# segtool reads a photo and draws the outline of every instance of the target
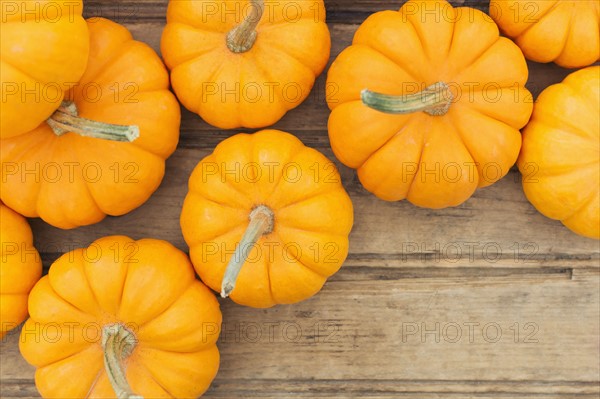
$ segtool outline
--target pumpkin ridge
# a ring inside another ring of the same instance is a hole
[[[260,70],[263,75],[264,76],[265,76],[271,81],[275,82],[279,81],[278,79],[274,79],[270,68],[265,68],[261,61],[262,61],[261,57],[256,57],[255,59],[255,63],[256,67]],[[279,90],[274,90],[274,93],[279,102],[285,104],[287,103]],[[283,107],[289,111],[290,107],[289,109],[287,105]]]
[[[162,154],[156,152],[151,149],[142,146],[138,140],[135,140],[129,143],[132,144],[136,147],[144,151],[149,154],[153,155],[159,158],[162,162],[166,162],[166,161],[175,151],[174,149],[166,158],[162,156]],[[174,99],[177,103],[179,105],[178,101],[173,93],[168,89],[158,89],[154,90],[145,91],[143,92],[147,94],[160,93],[163,95],[173,95]],[[181,129],[181,125],[178,131],[182,130]],[[179,141],[179,135],[178,138]]]
[[[85,181],[87,180],[82,178],[83,182],[84,187],[85,185],[86,191],[94,203],[94,204],[99,211],[103,213],[108,214],[102,208],[98,202],[93,194],[91,189],[88,185],[92,183],[87,181]],[[85,159],[82,160],[78,150],[77,148],[74,148],[73,155],[77,161],[81,163],[83,161],[85,165]],[[66,216],[61,208],[61,213],[63,217],[62,219],[68,219],[70,222],[70,218],[66,217]],[[84,139],[85,142],[85,138],[81,138]]]
[[[450,117],[450,123],[453,128],[454,134],[461,143],[466,150],[470,157],[472,162],[476,164],[480,164],[483,162],[479,162],[473,154],[472,150],[463,136],[463,131],[461,127],[461,124],[454,120],[454,118]],[[477,110],[472,111],[477,114],[503,124],[507,126],[512,129],[513,127],[497,119],[491,117],[482,113]],[[477,170],[477,187],[480,187],[481,177]],[[502,149],[505,154],[506,149],[503,145]]]
[[[104,209],[102,205],[98,201],[94,195],[90,187],[91,184],[95,184],[91,181],[88,181],[88,179],[82,179],[85,186],[90,195],[94,202],[97,208],[104,214],[112,216],[120,216],[119,214],[115,214]],[[156,159],[153,160],[163,165],[166,160],[161,157],[150,151],[140,146],[134,145],[133,148],[146,154]],[[85,149],[86,148],[76,148],[77,155],[76,156],[77,160],[83,164],[85,164],[85,160],[82,160],[81,156]],[[156,189],[151,192],[147,194],[147,198],[141,203],[143,204],[154,192]],[[88,141],[89,139],[81,136],[81,140]],[[139,204],[128,211],[128,212],[142,205]],[[85,143],[85,145],[90,145],[93,143]],[[161,181],[157,182],[160,186]],[[91,139],[94,140],[99,140],[97,139]],[[118,184],[123,184],[122,182]]]
[[[94,75],[87,77],[84,82],[81,78],[77,84],[86,84],[91,82],[95,82],[100,77],[110,72],[110,69],[115,62],[127,53],[123,50],[125,49],[129,50],[129,48],[135,40],[130,38],[128,41],[122,42],[118,48],[120,50],[116,53],[114,53],[109,57],[102,63],[101,67],[96,67],[97,71]],[[94,57],[90,53],[89,62],[99,63],[98,57]]]
[[[222,233],[220,233],[213,237],[204,238],[201,240],[196,241],[194,240],[189,240],[189,245],[190,247],[194,246],[195,247],[207,242],[210,241],[216,240],[231,234],[237,233],[237,230],[241,230],[239,235],[239,239],[237,241],[243,236],[245,228],[246,228],[246,224],[237,224],[232,228],[227,230]]]
[[[315,272],[310,268],[309,268],[301,262],[296,259],[293,255],[290,256],[302,267],[309,272],[318,277],[323,281],[317,292],[321,290],[324,284],[327,282],[328,278],[321,275]],[[272,296],[273,302],[276,304],[282,304],[282,302],[277,301],[274,297],[272,292],[273,292],[271,284],[270,273],[270,268],[272,265],[272,263],[269,263],[269,289]],[[286,251],[289,255],[289,252],[286,248]]]
[[[564,82],[558,83],[567,87],[571,91],[571,95],[570,97],[578,99],[580,104],[584,104],[585,108],[586,106],[589,112],[590,110],[590,115],[596,115],[600,121],[600,117],[598,117],[598,107],[591,104],[595,103],[597,106],[600,101],[600,96],[591,98],[584,97],[576,88],[571,85],[571,81]],[[600,65],[598,69],[600,75]],[[569,119],[567,122],[571,122]],[[598,81],[600,84],[600,79]]]
[[[42,151],[42,150],[46,151],[48,147],[44,146],[35,147],[27,146],[21,146],[22,150],[17,156],[13,158],[13,162],[19,162],[24,163],[24,158],[29,154],[32,149],[38,152]],[[39,192],[41,191],[42,185],[40,184],[36,184],[37,189],[35,193],[32,197],[37,198],[36,203],[34,208],[35,215],[26,215],[32,217],[39,217]],[[50,145],[55,146],[56,140],[55,142],[54,138],[48,135],[48,141],[51,141]],[[22,137],[16,137],[12,140],[20,140]],[[26,133],[26,135],[30,135],[32,133]],[[6,155],[13,155],[11,153]],[[44,158],[45,161],[48,158]]]
[[[291,252],[289,248],[284,245],[283,246],[283,247],[288,255],[289,256],[297,262],[303,267],[307,269],[321,277],[325,279],[327,279],[331,276],[324,275],[318,271],[307,265],[300,259]],[[283,243],[288,243],[283,240],[278,235],[279,241]]]
[[[409,76],[416,82],[425,81],[423,80],[426,80],[421,77],[416,77],[408,70],[389,57],[389,56],[378,49],[374,47],[369,43],[365,42],[364,42],[357,44],[352,45],[355,46],[363,46],[368,48],[378,53],[395,65]],[[426,59],[428,57],[424,54]],[[361,101],[359,97],[358,101]],[[421,40],[420,37],[419,40]]]
[[[243,209],[242,207],[238,206],[233,206],[228,204],[224,202],[218,201],[216,199],[207,197],[202,193],[195,191],[191,193],[200,197],[209,202],[211,202],[219,206],[230,209],[237,210]]]
[[[65,302],[69,304],[78,310],[82,313],[93,317],[98,319],[98,315],[91,314],[86,311],[82,309],[76,304],[72,302],[60,295],[58,291],[52,286],[49,271],[48,276],[49,287],[50,286],[54,294]],[[85,272],[85,268],[82,266],[83,273],[82,273],[85,278],[85,283],[87,287],[88,291],[90,291],[99,310],[102,311],[102,309],[97,299],[92,290],[86,275]],[[69,265],[72,265],[73,263],[69,262]],[[84,261],[81,258],[80,261]]]
[[[5,57],[1,58],[0,57],[0,62],[1,62],[20,73],[25,76],[36,82],[45,83],[47,84],[49,82],[41,81],[39,80],[30,75],[9,61],[5,59]]]
[[[562,219],[561,222],[566,225],[566,223],[569,223],[569,219],[573,218],[575,216],[589,206],[592,202],[598,198],[598,191],[594,192],[592,191],[590,195],[587,199],[582,202],[582,204],[577,210],[567,217]]]
[[[183,58],[176,64],[170,64],[171,67],[167,69],[172,69],[195,58],[200,57],[207,54],[220,48],[216,45],[211,48],[201,52],[195,52],[187,57]],[[216,32],[208,30],[196,28],[196,27],[180,22],[171,22],[172,25],[171,29],[179,25],[193,29],[195,31],[200,32],[203,34],[210,34],[221,37],[223,32]],[[161,40],[161,47],[162,45],[162,38]],[[166,59],[165,62],[166,65]]]
[[[314,71],[301,60],[286,51],[285,50],[285,46],[281,47],[279,44],[275,44],[269,48],[269,51],[273,51],[279,53],[279,54],[283,54],[297,62],[298,64],[303,66],[306,69],[310,71],[310,72],[313,76],[315,75]]]
[[[521,32],[516,35],[515,39],[520,37],[536,25],[551,12],[555,9],[561,4],[561,0],[554,0],[555,2],[552,6],[545,11],[542,15],[538,16],[537,21],[526,26]]]
[[[294,59],[307,68],[315,75],[315,80],[316,82],[316,78],[322,71],[317,72],[313,70],[303,62],[303,61],[292,55],[285,50],[288,48],[279,41],[273,41],[269,43],[271,47],[271,49],[275,49],[282,53],[284,53],[288,56]],[[270,25],[269,27],[273,26],[277,27],[278,26],[283,25],[283,23],[277,23],[279,24]]]
[[[481,51],[474,57],[473,56],[472,60],[468,63],[471,64],[475,62],[485,54],[491,48],[496,45],[496,44],[500,39],[500,35],[498,35],[494,41],[487,47],[485,48]],[[461,63],[457,69],[460,70],[466,69],[468,66],[463,63]],[[470,86],[468,90],[479,91],[484,89],[478,89],[479,85],[478,85],[474,87]],[[450,48],[452,49],[454,38],[454,33],[457,32],[455,28],[453,35],[453,37]],[[460,73],[457,75],[460,76]],[[449,51],[450,55],[451,51]],[[503,88],[502,86],[499,87]],[[512,86],[507,86],[510,87]]]
[[[42,365],[38,363],[34,364],[34,365],[39,369],[35,371],[37,375],[37,371],[60,362],[63,362],[81,354],[82,353],[93,349],[95,345],[95,343],[87,342],[87,343],[83,349],[79,351],[73,353],[69,355]],[[32,319],[33,322],[46,325],[45,324],[47,323],[40,323]],[[99,368],[99,375],[102,370],[102,367]],[[93,365],[88,365],[91,366]]]
[[[273,267],[273,263],[271,259],[267,256],[265,259],[266,272],[268,288],[268,292],[270,299],[273,304],[277,304],[277,302],[274,297],[272,288],[271,273],[271,268]],[[259,239],[259,243],[263,241],[265,238],[264,236]]]
[[[215,82],[216,84],[216,79],[224,68],[224,63],[213,70],[206,81],[209,82]],[[203,105],[202,98],[203,92],[198,92],[197,95],[200,99],[196,105],[197,114],[201,115],[201,108]],[[199,58],[205,58],[212,53],[207,53],[203,55],[178,66],[182,66],[188,63],[198,62]],[[174,74],[175,68],[172,69],[170,77]]]
[[[154,315],[149,319],[142,322],[143,323],[136,324],[137,328],[141,328],[145,326],[150,322],[159,317],[169,310],[182,295],[179,295],[163,309],[158,313]],[[121,323],[121,317],[119,317],[120,309],[119,305],[119,309],[114,316],[117,321],[117,323]],[[196,280],[194,275],[194,278],[189,282],[187,287],[183,291],[183,292],[187,291],[190,287]],[[127,279],[129,275],[129,268],[127,268],[127,273],[124,279],[124,288],[127,282]],[[122,300],[125,290],[123,289],[121,297],[118,304],[122,304]],[[137,337],[134,331],[133,335]],[[137,241],[133,241],[136,243],[142,240]]]
[[[103,368],[100,368],[92,384],[91,384],[90,388],[86,394],[86,398],[90,398],[89,397],[95,388],[101,376],[104,371]]]
[[[281,165],[285,165],[288,164],[294,159],[298,152],[298,150],[303,150],[304,145],[299,140],[294,142],[295,150],[296,151],[291,151],[291,156],[284,160],[280,160]],[[277,181],[273,184],[271,192],[267,196],[270,197],[278,190],[282,180],[283,180],[283,172],[277,177]],[[276,209],[282,209],[280,207]],[[275,211],[275,209],[272,210]]]
[[[39,188],[36,197],[36,213],[41,216],[39,210],[41,207],[41,203],[45,201],[44,196],[39,195],[47,184],[54,184],[44,179],[40,179],[40,184],[36,186]],[[69,225],[72,225],[72,222],[69,216],[67,215],[62,207],[55,207],[53,212],[60,213],[59,219],[68,221]],[[53,140],[54,147],[51,151],[51,156],[46,157],[45,160],[46,161],[50,159],[56,159],[55,154],[57,151],[58,144],[61,142],[58,140]],[[37,147],[38,151],[48,151],[47,148]],[[93,198],[90,192],[90,198],[94,199]],[[97,209],[99,209],[97,205],[96,205]]]
[[[596,139],[596,137],[587,133],[580,127],[575,124],[570,120],[561,118],[561,114],[557,115],[553,114],[554,117],[557,117],[559,123],[553,123],[551,124],[545,121],[546,117],[535,117],[535,113],[530,122],[531,125],[533,126],[538,124],[550,129],[554,130],[558,130],[576,136],[581,139],[585,140]]]
[[[119,47],[117,52],[113,53],[103,65],[102,68],[98,68],[94,76],[86,76],[85,82],[80,80],[79,85],[96,82],[106,77],[106,81],[112,83],[120,83],[117,80],[108,78],[113,72],[113,69],[116,64],[131,53],[134,49],[135,58],[141,59],[145,55],[144,51],[156,57],[159,63],[163,65],[164,72],[169,82],[168,73],[164,66],[163,62],[153,49],[145,43],[131,39],[122,43]],[[169,90],[169,83],[162,85],[146,89],[138,88],[148,81],[146,80],[141,80],[139,81],[134,81],[140,93],[146,93],[161,90]],[[117,85],[117,90],[109,89],[115,94],[120,93],[123,88],[124,90],[125,85]],[[141,64],[143,65],[144,61],[142,60]]]
[[[561,218],[561,222],[567,220],[571,218],[579,213],[585,208],[594,200],[595,200],[598,195],[598,191],[590,190],[588,197],[583,200],[582,201],[579,207],[577,207],[574,211],[572,208],[570,215],[562,219]]]
[[[90,278],[87,271],[89,269],[84,266],[84,268],[83,266],[84,275],[89,286],[91,292],[99,307],[103,312],[108,313],[105,309],[102,308],[94,291],[91,286],[89,282],[89,278]],[[127,265],[125,275],[122,281],[122,284],[120,288],[120,296],[118,299],[118,303],[116,307],[116,309],[115,316],[119,310],[121,305],[124,288],[126,277],[127,279],[127,274],[129,270],[129,268]],[[134,243],[135,245],[135,240],[130,240],[130,243]],[[121,264],[125,265],[125,262],[121,261]]]
[[[589,168],[593,167],[597,169],[600,162],[599,160],[592,161],[580,164],[571,165],[567,168],[563,168],[563,170],[557,170],[560,168],[554,168],[544,167],[544,170],[537,170],[535,173],[536,176],[545,177],[557,177],[565,175],[574,173],[576,170],[580,170]]]
[[[403,123],[399,130],[392,134],[388,140],[387,140],[380,146],[369,155],[361,165],[356,168],[357,170],[363,167],[369,160],[369,159],[383,148],[388,145],[391,140],[397,136],[401,135],[405,128],[407,124],[408,124],[419,115],[421,114],[421,112],[417,113],[410,114],[406,121]],[[425,143],[425,131],[422,135],[422,141],[421,150],[420,154],[422,155],[422,149]],[[378,187],[381,185],[377,185],[374,187]],[[419,158],[419,165],[421,158]]]
[[[136,366],[141,369],[143,369],[146,373],[156,385],[160,387],[168,396],[169,394],[169,398],[175,399],[175,396],[158,381],[155,376],[146,366],[143,362],[136,362]],[[129,359],[131,359],[131,355],[125,363],[126,367],[130,362]]]
[[[303,202],[328,193],[337,190],[338,188],[336,185],[332,184],[328,186],[324,185],[318,190],[294,200],[290,203],[277,207],[277,210],[282,210],[287,208],[293,206],[297,205]],[[290,158],[290,162],[295,159],[297,155],[303,152],[296,152],[294,156]],[[313,152],[308,150],[315,150],[309,147],[305,147],[302,151]],[[280,178],[279,182],[282,180]]]
[[[291,23],[285,19],[278,21],[270,21],[266,18],[262,18],[257,27],[257,31],[259,34],[262,29],[268,29],[272,27],[278,27],[285,26]],[[300,18],[296,19],[292,23],[297,23],[301,21],[311,21],[315,23],[315,17],[313,13],[305,12],[300,12]],[[317,23],[326,23],[326,10],[324,10],[323,17],[318,19]],[[274,4],[279,6],[279,2],[275,1]],[[293,2],[286,1],[286,5]]]
[[[403,11],[405,7],[402,7],[398,12],[404,15],[404,17],[409,23],[415,33],[415,36],[418,38],[419,42],[419,48],[423,48],[423,52],[424,60],[430,62],[431,62],[429,55],[427,51],[427,46],[425,46],[425,41],[424,39],[419,32],[419,31],[416,27],[413,21],[405,15]]]
[[[425,119],[426,122],[429,122],[427,128],[423,129],[421,150],[419,154],[419,159],[417,163],[418,167],[406,193],[405,198],[409,197],[411,192],[414,188],[413,185],[417,177],[420,176],[420,172],[422,167],[422,162],[424,150],[428,141],[428,137],[431,129],[432,116]],[[459,139],[463,145],[465,145],[460,136]],[[453,123],[452,123],[453,130],[457,130],[456,129]],[[468,149],[467,150],[472,160],[472,156]],[[446,117],[444,114],[442,118]]]
[[[562,45],[561,51],[555,59],[560,59],[563,55],[572,36],[573,31],[572,27],[574,23],[573,19],[576,17],[577,11],[576,4],[571,4],[573,5],[570,11],[571,11],[568,21],[568,26],[566,27],[567,33],[565,36],[565,39]]]
[[[290,207],[296,206],[302,204],[303,202],[311,200],[322,195],[327,194],[331,191],[335,191],[335,187],[330,190],[324,190],[315,192],[294,201],[285,205],[279,207],[277,210],[284,210]]]
[[[518,52],[522,54],[522,50],[512,40],[508,38],[503,36],[499,36],[497,40],[489,47],[468,65],[463,68],[456,76],[456,82],[465,81],[464,75],[471,73],[471,68],[477,64],[484,55],[495,47],[499,42],[504,40],[509,46],[513,46]],[[528,69],[525,57],[523,56],[523,61],[527,69],[527,74],[525,75],[525,79],[519,79],[519,81],[507,82],[507,85],[503,85],[494,80],[494,82],[500,89],[507,88],[514,88],[515,83],[519,83],[519,88],[526,89],[526,84],[528,80]],[[473,90],[473,92],[479,92],[483,90],[485,85],[478,85],[475,87],[471,86],[468,90]],[[482,86],[481,89],[477,87]]]

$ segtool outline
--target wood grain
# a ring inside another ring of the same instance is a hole
[[[252,310],[222,300],[225,321],[219,346],[223,353],[220,374],[206,397],[360,397],[377,393],[383,397],[424,396],[444,393],[450,397],[484,393],[496,397],[515,396],[567,397],[571,394],[593,397],[599,393],[597,379],[600,369],[597,361],[599,325],[596,308],[589,305],[599,301],[598,269],[577,269],[570,275],[558,273],[524,277],[518,273],[500,278],[488,277],[429,275],[398,276],[388,275],[386,279],[375,279],[359,270],[349,268],[339,273],[343,277],[329,282],[318,296],[295,306],[284,306],[266,310]],[[13,332],[2,345],[3,397],[35,394],[29,378],[33,370],[19,358],[16,350],[17,334]]]
[[[376,199],[361,187],[355,172],[337,163],[356,210],[348,260],[316,297],[296,305],[256,311],[221,300],[225,323],[219,344],[222,354],[221,369],[206,398],[369,398],[374,399],[411,398],[599,398],[600,242],[576,236],[559,223],[543,217],[525,200],[520,183],[520,175],[515,169],[496,185],[480,190],[460,207],[436,211],[417,208],[406,202],[388,203]],[[123,234],[136,238],[151,237],[167,240],[187,251],[179,226],[179,217],[191,170],[218,142],[238,132],[215,129],[184,109],[179,149],[168,161],[164,183],[147,203],[124,217],[110,217],[97,225],[66,231],[53,228],[38,220],[31,220],[36,245],[42,254],[45,268],[64,251],[84,246],[104,235]],[[164,0],[112,1],[86,1],[86,16],[104,16],[126,25],[138,39],[158,51],[168,2]],[[295,133],[305,144],[318,149],[334,161],[327,134],[328,110],[325,101],[325,74],[318,79],[310,97],[273,127]],[[332,37],[331,61],[350,43],[359,24],[374,11],[399,8],[403,0],[326,0],[328,21]],[[0,344],[0,398],[38,397],[33,381],[34,370],[18,354],[18,331],[13,331]],[[527,87],[537,96],[546,86],[561,81],[570,71],[551,65],[529,63],[530,77]],[[452,1],[487,11],[488,1]],[[424,328],[433,332],[422,335]]]

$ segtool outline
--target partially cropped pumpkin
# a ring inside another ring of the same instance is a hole
[[[10,209],[0,202],[0,338],[27,318],[28,310],[27,303],[29,292],[40,277],[42,272],[42,266],[40,257],[33,244],[32,232],[25,218]]]
[[[459,205],[470,197],[478,187],[485,187],[502,178],[516,161],[521,143],[520,128],[526,124],[532,111],[532,96],[524,86],[528,76],[527,64],[519,48],[508,39],[499,36],[498,28],[484,13],[471,8],[454,8],[446,1],[409,1],[398,11],[383,11],[371,15],[357,30],[352,45],[343,51],[334,62],[328,74],[328,87],[336,89],[326,97],[331,111],[328,125],[330,141],[335,154],[342,163],[358,170],[358,176],[365,188],[383,200],[394,201],[405,199],[420,207],[439,208]]]
[[[208,286],[240,304],[261,308],[301,301],[317,293],[328,278],[340,268],[348,253],[348,236],[353,223],[353,209],[351,201],[341,184],[340,177],[334,164],[316,150],[304,146],[300,140],[287,133],[274,130],[265,130],[254,134],[238,134],[221,142],[212,154],[203,159],[196,167],[189,180],[189,192],[185,199],[181,216],[181,225],[184,237],[190,248],[191,259],[199,275]]]
[[[527,58],[537,62],[554,62],[561,66],[569,68],[577,68],[591,65],[600,58],[600,2],[593,0],[490,0],[490,14],[498,24],[503,33],[515,40]]]
[[[60,106],[64,93],[72,82],[77,82],[84,72],[88,60],[89,42],[87,26],[82,16],[83,5],[81,0],[42,0],[22,1],[0,0],[0,41],[1,45],[0,60],[0,81],[2,89],[2,98],[0,102],[0,138],[12,137],[32,130],[45,120]]]
[[[35,380],[40,394],[47,398],[196,398],[208,388],[218,369],[219,353],[216,344],[221,324],[221,313],[215,295],[195,277],[194,271],[186,255],[167,242],[150,239],[135,241],[121,235],[99,239],[89,247],[66,253],[51,266],[48,276],[43,277],[32,290],[29,300],[31,318],[23,325],[19,348],[27,361],[36,367]]]
[[[221,128],[236,128],[240,127],[257,128],[274,124],[288,111],[298,106],[309,94],[317,77],[323,70],[329,58],[330,50],[330,36],[325,20],[324,0],[237,0],[225,2],[217,2],[210,0],[174,0],[169,2],[166,27],[162,37],[161,50],[165,61],[170,70],[173,88],[182,104],[189,110],[200,115],[208,123]]]
[[[570,74],[563,82],[546,88],[537,99],[531,121],[523,131],[523,147],[517,164],[523,175],[523,188],[528,199],[541,213],[550,218],[560,220],[563,224],[576,233],[587,237],[600,239],[600,114],[600,67],[594,66]]]
[[[1,199],[14,210],[28,217],[40,217],[50,224],[62,228],[72,228],[98,222],[108,215],[122,215],[142,205],[158,187],[164,174],[165,160],[175,149],[179,138],[180,109],[175,97],[169,90],[168,72],[156,54],[148,45],[134,40],[127,28],[105,19],[96,18],[88,20],[91,42],[91,51],[87,69],[78,84],[67,93],[70,103],[65,103],[45,122],[30,132],[1,141],[0,157],[2,162]]]

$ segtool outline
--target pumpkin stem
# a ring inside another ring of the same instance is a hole
[[[263,205],[259,205],[250,213],[249,218],[250,222],[227,267],[225,273],[222,283],[221,297],[225,298],[230,295],[234,288],[242,266],[243,266],[250,252],[261,236],[271,233],[274,227],[274,214],[271,209]]]
[[[250,50],[253,46],[257,36],[256,28],[258,25],[263,15],[264,9],[264,0],[250,0],[250,11],[243,21],[228,32],[226,42],[229,49],[235,53],[243,53]]]
[[[118,399],[143,399],[143,397],[133,393],[127,381],[125,371],[121,361],[130,356],[137,343],[137,341],[134,334],[124,326],[116,322],[115,324],[105,325],[102,330],[102,345],[104,352],[104,363],[107,375]]]
[[[47,121],[48,124],[57,136],[71,132],[76,133],[82,136],[117,141],[128,142],[132,142],[139,137],[139,126],[128,126],[105,123],[86,119],[78,116],[77,108],[74,102],[65,101],[61,105]]]
[[[373,92],[366,89],[361,92],[361,99],[363,104],[373,109],[384,113],[395,114],[406,114],[418,112],[424,112],[433,116],[441,116],[447,113],[454,99],[454,97],[448,85],[443,82],[437,82],[418,93],[402,95],[390,95]]]

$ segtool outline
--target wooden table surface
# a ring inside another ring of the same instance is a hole
[[[416,208],[407,202],[388,203],[378,200],[361,187],[354,171],[340,165],[341,175],[355,205],[355,225],[351,235],[350,253],[342,270],[331,279],[317,296],[300,304],[257,310],[238,306],[228,300],[221,300],[225,324],[219,345],[222,355],[220,372],[205,397],[212,398],[405,398],[599,398],[600,242],[576,236],[557,222],[543,217],[527,201],[521,189],[519,173],[514,169],[499,183],[479,191],[462,206],[439,211]],[[87,244],[102,236],[121,233],[135,238],[152,237],[168,240],[187,252],[178,221],[190,171],[217,143],[238,131],[221,131],[202,122],[197,116],[184,111],[179,148],[167,163],[167,171],[162,186],[146,204],[122,218],[109,217],[100,224],[69,231],[55,229],[38,220],[30,221],[46,268],[61,252]],[[125,24],[136,37],[158,50],[165,18],[167,0],[116,1],[86,2],[88,16],[104,16]],[[274,126],[296,134],[300,139],[334,159],[326,132],[328,112],[324,99],[324,76],[320,77],[311,98]],[[332,40],[332,59],[349,44],[358,25],[373,11],[400,8],[400,0],[326,0]],[[18,355],[18,331],[13,331],[1,344],[1,398],[37,397],[33,369]],[[549,84],[559,82],[570,72],[553,65],[530,64],[529,89],[536,95]],[[487,0],[468,4],[487,11]]]

